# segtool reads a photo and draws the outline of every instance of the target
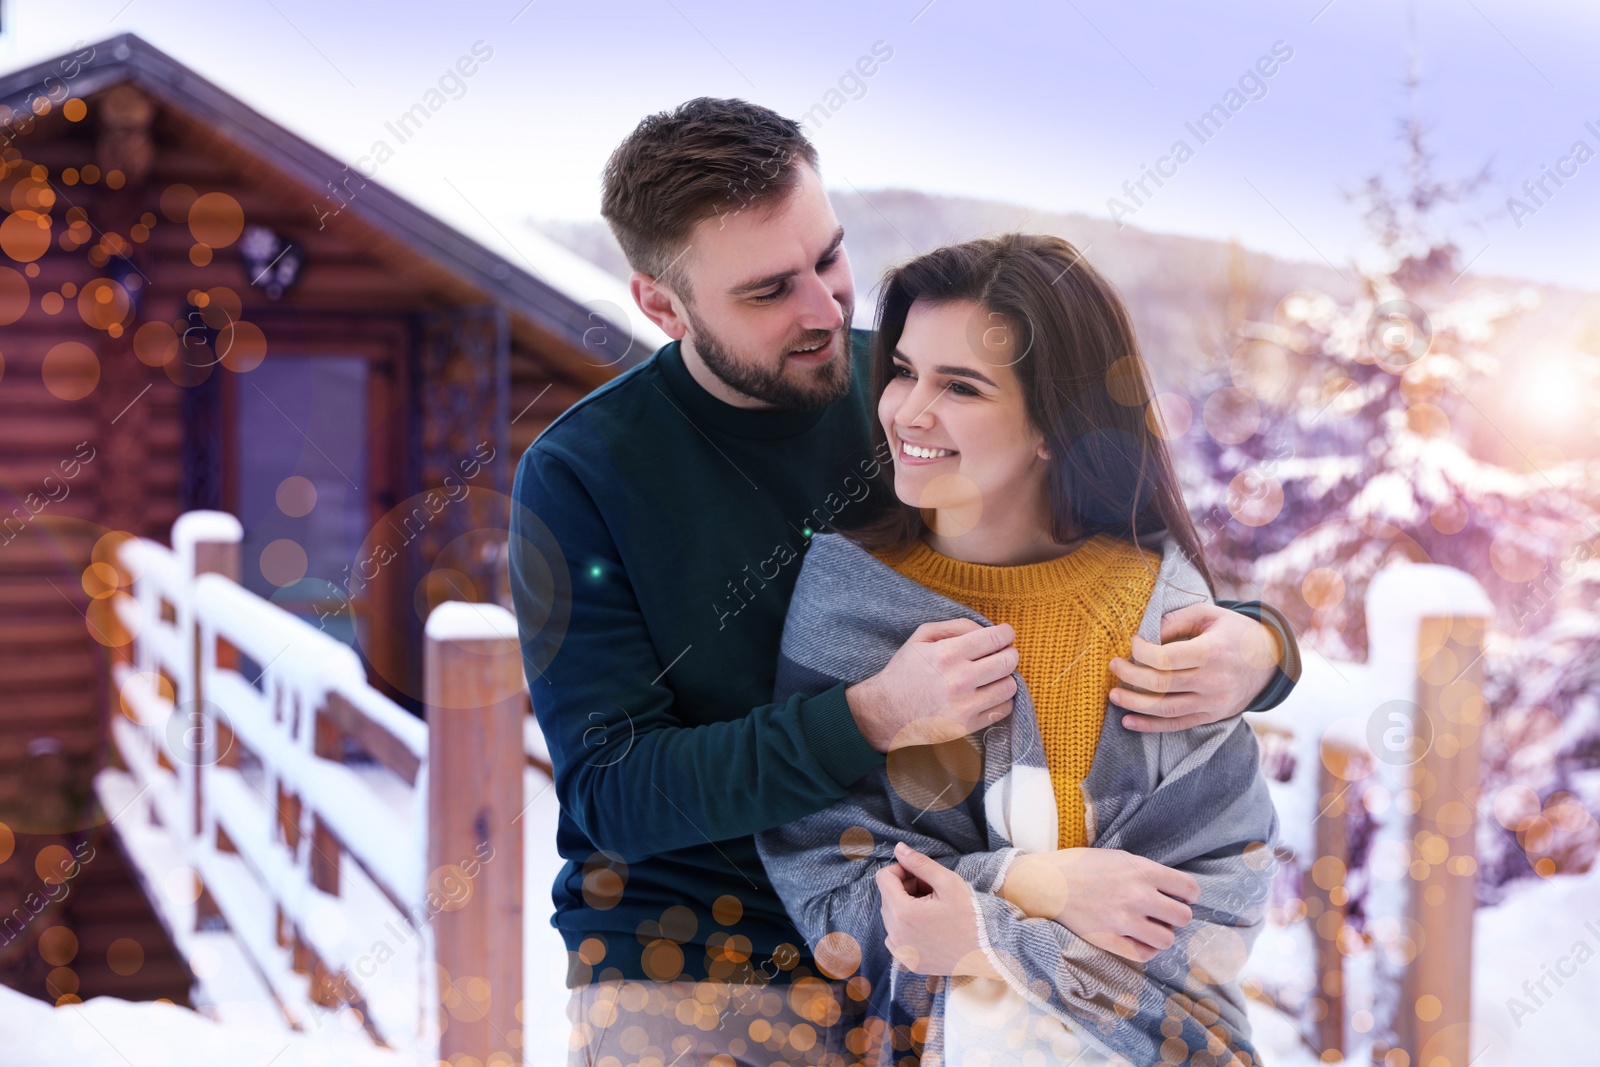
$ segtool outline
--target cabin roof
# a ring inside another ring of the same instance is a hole
[[[524,231],[517,242],[539,261],[539,268],[506,259],[363,174],[366,185],[346,205],[346,210],[503,305],[510,314],[580,350],[596,313],[616,327],[627,327],[634,339],[633,352],[618,368],[645,358],[667,338],[637,311],[623,281],[540,235]],[[347,165],[254,109],[135,34],[125,33],[91,45],[93,56],[70,81],[63,77],[61,65],[86,49],[80,48],[0,76],[0,101],[23,113],[28,97],[53,89],[56,97],[64,80],[74,96],[85,97],[120,83],[129,83],[211,127],[214,133],[319,192],[344,175]],[[627,323],[615,321],[619,312]]]

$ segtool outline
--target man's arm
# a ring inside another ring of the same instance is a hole
[[[686,726],[663,679],[670,667],[657,653],[613,537],[592,497],[574,472],[556,456],[536,447],[519,462],[513,489],[509,570],[525,665],[536,715],[552,756],[556,792],[563,809],[598,848],[614,851],[627,861],[689,846],[744,836],[811,814],[844,795],[850,785],[885,759],[860,735],[841,683],[814,695],[761,706],[731,721]]]

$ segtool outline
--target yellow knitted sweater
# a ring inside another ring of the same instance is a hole
[[[1080,786],[1092,764],[1113,679],[1108,662],[1115,656],[1127,657],[1155,584],[1161,556],[1101,533],[1064,555],[1045,562],[1011,566],[972,564],[942,555],[921,541],[903,558],[879,557],[906,576],[952,600],[972,608],[994,622],[1013,625],[1021,673],[1034,704],[1058,809],[1059,848],[1087,846],[1085,809]]]

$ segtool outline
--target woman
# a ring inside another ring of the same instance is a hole
[[[1262,919],[1276,825],[1251,730],[1237,718],[1172,734],[1130,732],[1109,700],[1111,657],[1127,657],[1134,634],[1158,642],[1161,615],[1209,597],[1209,575],[1148,404],[1147,378],[1126,311],[1111,286],[1062,239],[1011,234],[937,250],[889,272],[880,302],[873,360],[881,440],[892,446],[895,509],[869,528],[816,537],[799,577],[783,638],[776,698],[872,676],[923,622],[954,618],[1015,627],[1018,659],[1014,713],[974,737],[912,738],[835,806],[756,838],[771,878],[825,973],[858,977],[848,990],[880,1020],[850,1034],[850,1050],[889,1062],[914,1049],[954,1065],[976,1050],[991,1064],[1034,1048],[1076,1063],[1255,1062],[1237,974]]]

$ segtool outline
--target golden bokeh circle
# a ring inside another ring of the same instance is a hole
[[[972,736],[961,736],[931,744],[906,745],[894,748],[887,754],[886,769],[891,788],[904,803],[923,811],[942,811],[963,803],[973,790],[983,774],[983,756],[977,743]]]
[[[1545,567],[1545,558],[1531,543],[1536,537],[1524,527],[1508,526],[1496,533],[1490,545],[1489,554],[1492,569],[1504,580],[1515,583],[1526,583],[1539,574]]]
[[[1230,375],[1235,385],[1258,397],[1275,399],[1284,391],[1290,380],[1289,352],[1280,345],[1260,340],[1251,340],[1243,343],[1231,356],[1229,364]]]
[[[67,341],[56,344],[46,354],[42,367],[42,378],[47,389],[53,396],[65,401],[80,400],[92,393],[98,383],[100,375],[100,363],[98,355],[88,346],[79,342]]]
[[[78,1002],[76,994],[80,987],[79,976],[73,968],[59,967],[50,971],[46,977],[46,989],[57,1001],[58,1007],[63,1001],[69,1003]]]
[[[682,949],[672,941],[664,939],[657,939],[646,945],[641,955],[641,965],[647,976],[656,981],[663,982],[673,981],[682,973],[684,962]]]
[[[51,886],[62,884],[74,876],[78,868],[77,861],[65,846],[58,844],[50,844],[41,848],[35,855],[34,869],[40,880]]]
[[[225,368],[235,373],[245,373],[254,369],[262,363],[267,353],[267,341],[261,328],[254,323],[238,320],[219,334],[217,345],[221,353],[218,359]]]
[[[1232,982],[1244,968],[1250,949],[1236,930],[1222,926],[1209,926],[1200,930],[1187,944],[1189,971],[1200,982],[1208,984],[1222,984]]]
[[[914,505],[923,511],[924,520],[943,536],[952,537],[959,536],[975,528],[983,513],[984,503],[982,492],[971,478],[958,472],[933,475],[923,486]]]
[[[608,910],[618,904],[621,900],[628,876],[628,865],[617,854],[603,850],[593,853],[583,866],[582,895],[586,905],[596,910]]]
[[[819,971],[830,978],[837,980],[849,979],[859,969],[862,958],[862,950],[858,941],[851,934],[837,930],[821,937],[815,946],[814,957]]]
[[[10,207],[14,211],[46,212],[54,206],[56,201],[56,193],[47,180],[47,175],[37,175],[20,179],[13,184],[9,195]]]
[[[281,588],[298,582],[306,576],[309,564],[307,553],[298,542],[288,538],[278,538],[264,546],[259,557],[259,566],[262,576],[270,583]]]
[[[188,221],[191,208],[197,198],[196,192],[189,184],[177,183],[167,187],[162,193],[159,202],[161,212],[170,222],[183,223]]]
[[[225,286],[217,286],[196,294],[195,303],[201,310],[200,318],[207,326],[220,331],[243,318],[242,299],[233,289]]]
[[[725,894],[716,899],[712,905],[712,911],[713,917],[718,924],[725,926],[733,926],[739,922],[743,914],[743,904],[736,896]]]
[[[306,516],[313,510],[317,501],[317,492],[315,484],[302,475],[291,475],[281,481],[275,491],[275,503],[286,516],[297,518]]]
[[[1313,610],[1323,610],[1337,606],[1343,601],[1345,594],[1345,583],[1343,577],[1334,568],[1318,567],[1307,572],[1301,583],[1302,597]]]
[[[21,319],[26,312],[31,302],[31,292],[26,278],[12,267],[0,265],[0,326],[9,325]]]
[[[1141,407],[1149,401],[1145,383],[1144,368],[1139,358],[1133,354],[1116,359],[1107,370],[1105,381],[1107,392],[1113,401],[1125,407]]]
[[[1240,444],[1256,434],[1261,422],[1260,407],[1255,397],[1245,390],[1233,387],[1227,387],[1214,391],[1207,400],[1202,411],[1202,420],[1207,430],[1214,439],[1223,444]]]
[[[581,942],[577,951],[580,959],[589,966],[594,966],[603,960],[606,952],[606,945],[599,937],[588,937]]]
[[[165,366],[178,356],[179,341],[176,331],[166,322],[151,321],[143,324],[135,332],[133,340],[134,351],[138,359],[146,365],[153,367]]]
[[[665,909],[659,922],[659,928],[663,937],[680,944],[687,943],[692,940],[698,928],[698,920],[692,909],[682,905],[673,905]]]
[[[1178,393],[1167,392],[1156,395],[1146,410],[1146,423],[1152,433],[1160,439],[1169,441],[1176,440],[1187,434],[1193,423],[1193,409],[1187,398]]]
[[[136,605],[136,601],[126,592],[116,590],[103,598],[91,600],[87,607],[85,615],[86,628],[90,636],[104,647],[119,648],[131,644],[138,632],[124,624],[117,610],[118,604]]]
[[[108,968],[114,973],[126,977],[135,974],[143,967],[145,960],[145,951],[137,940],[125,937],[116,939],[108,946],[106,955]]]
[[[211,192],[199,196],[190,206],[187,213],[187,221],[190,232],[196,242],[212,249],[226,247],[238,239],[244,229],[244,212],[238,201],[232,196],[223,192]]]
[[[92,562],[83,572],[81,583],[83,589],[92,599],[99,600],[112,596],[120,586],[120,575],[113,566],[105,562]]]
[[[1276,478],[1252,469],[1240,472],[1230,482],[1225,498],[1226,505],[1233,518],[1245,526],[1254,527],[1264,526],[1276,519],[1283,509],[1284,495],[1282,485]]]
[[[1420,402],[1412,405],[1407,409],[1406,416],[1408,428],[1414,433],[1425,438],[1442,438],[1448,434],[1450,425],[1448,415],[1437,405],[1426,402]]]
[[[119,705],[123,714],[131,721],[140,725],[154,725],[154,723],[146,723],[139,713],[138,708],[145,701],[156,702],[164,700],[175,704],[176,694],[173,685],[164,675],[153,671],[141,671],[128,674],[118,692]]]
[[[203,881],[198,871],[188,866],[178,866],[168,871],[162,880],[163,889],[168,899],[174,902],[188,905],[196,903],[203,894]]]
[[[127,587],[142,571],[122,557],[122,547],[137,539],[136,535],[126,530],[110,530],[96,539],[90,554],[92,562],[103,563],[115,568],[119,576],[118,581],[119,586]]]
[[[1347,875],[1346,865],[1339,857],[1332,855],[1325,855],[1318,858],[1312,865],[1312,878],[1315,884],[1325,890],[1331,890],[1343,884]]]
[[[77,307],[80,317],[84,323],[94,329],[107,330],[127,322],[131,315],[132,301],[126,289],[117,283],[105,278],[96,278],[85,284],[78,294]]]
[[[473,880],[461,865],[448,862],[433,869],[426,880],[427,897],[430,905],[443,912],[453,912],[465,907],[474,894]]]
[[[79,941],[73,930],[65,925],[55,925],[42,932],[38,942],[38,950],[42,959],[53,967],[64,967],[70,964],[79,951]]]
[[[846,829],[840,834],[839,845],[841,854],[852,860],[862,860],[872,857],[875,843],[873,833],[864,827],[857,825]]]
[[[1469,513],[1466,503],[1458,498],[1452,498],[1447,500],[1435,502],[1430,509],[1430,523],[1438,533],[1448,535],[1453,535],[1462,531],[1468,525]]]
[[[51,221],[49,216],[32,210],[20,210],[10,213],[0,224],[0,250],[15,261],[30,264],[42,257],[49,247],[51,240]]]

